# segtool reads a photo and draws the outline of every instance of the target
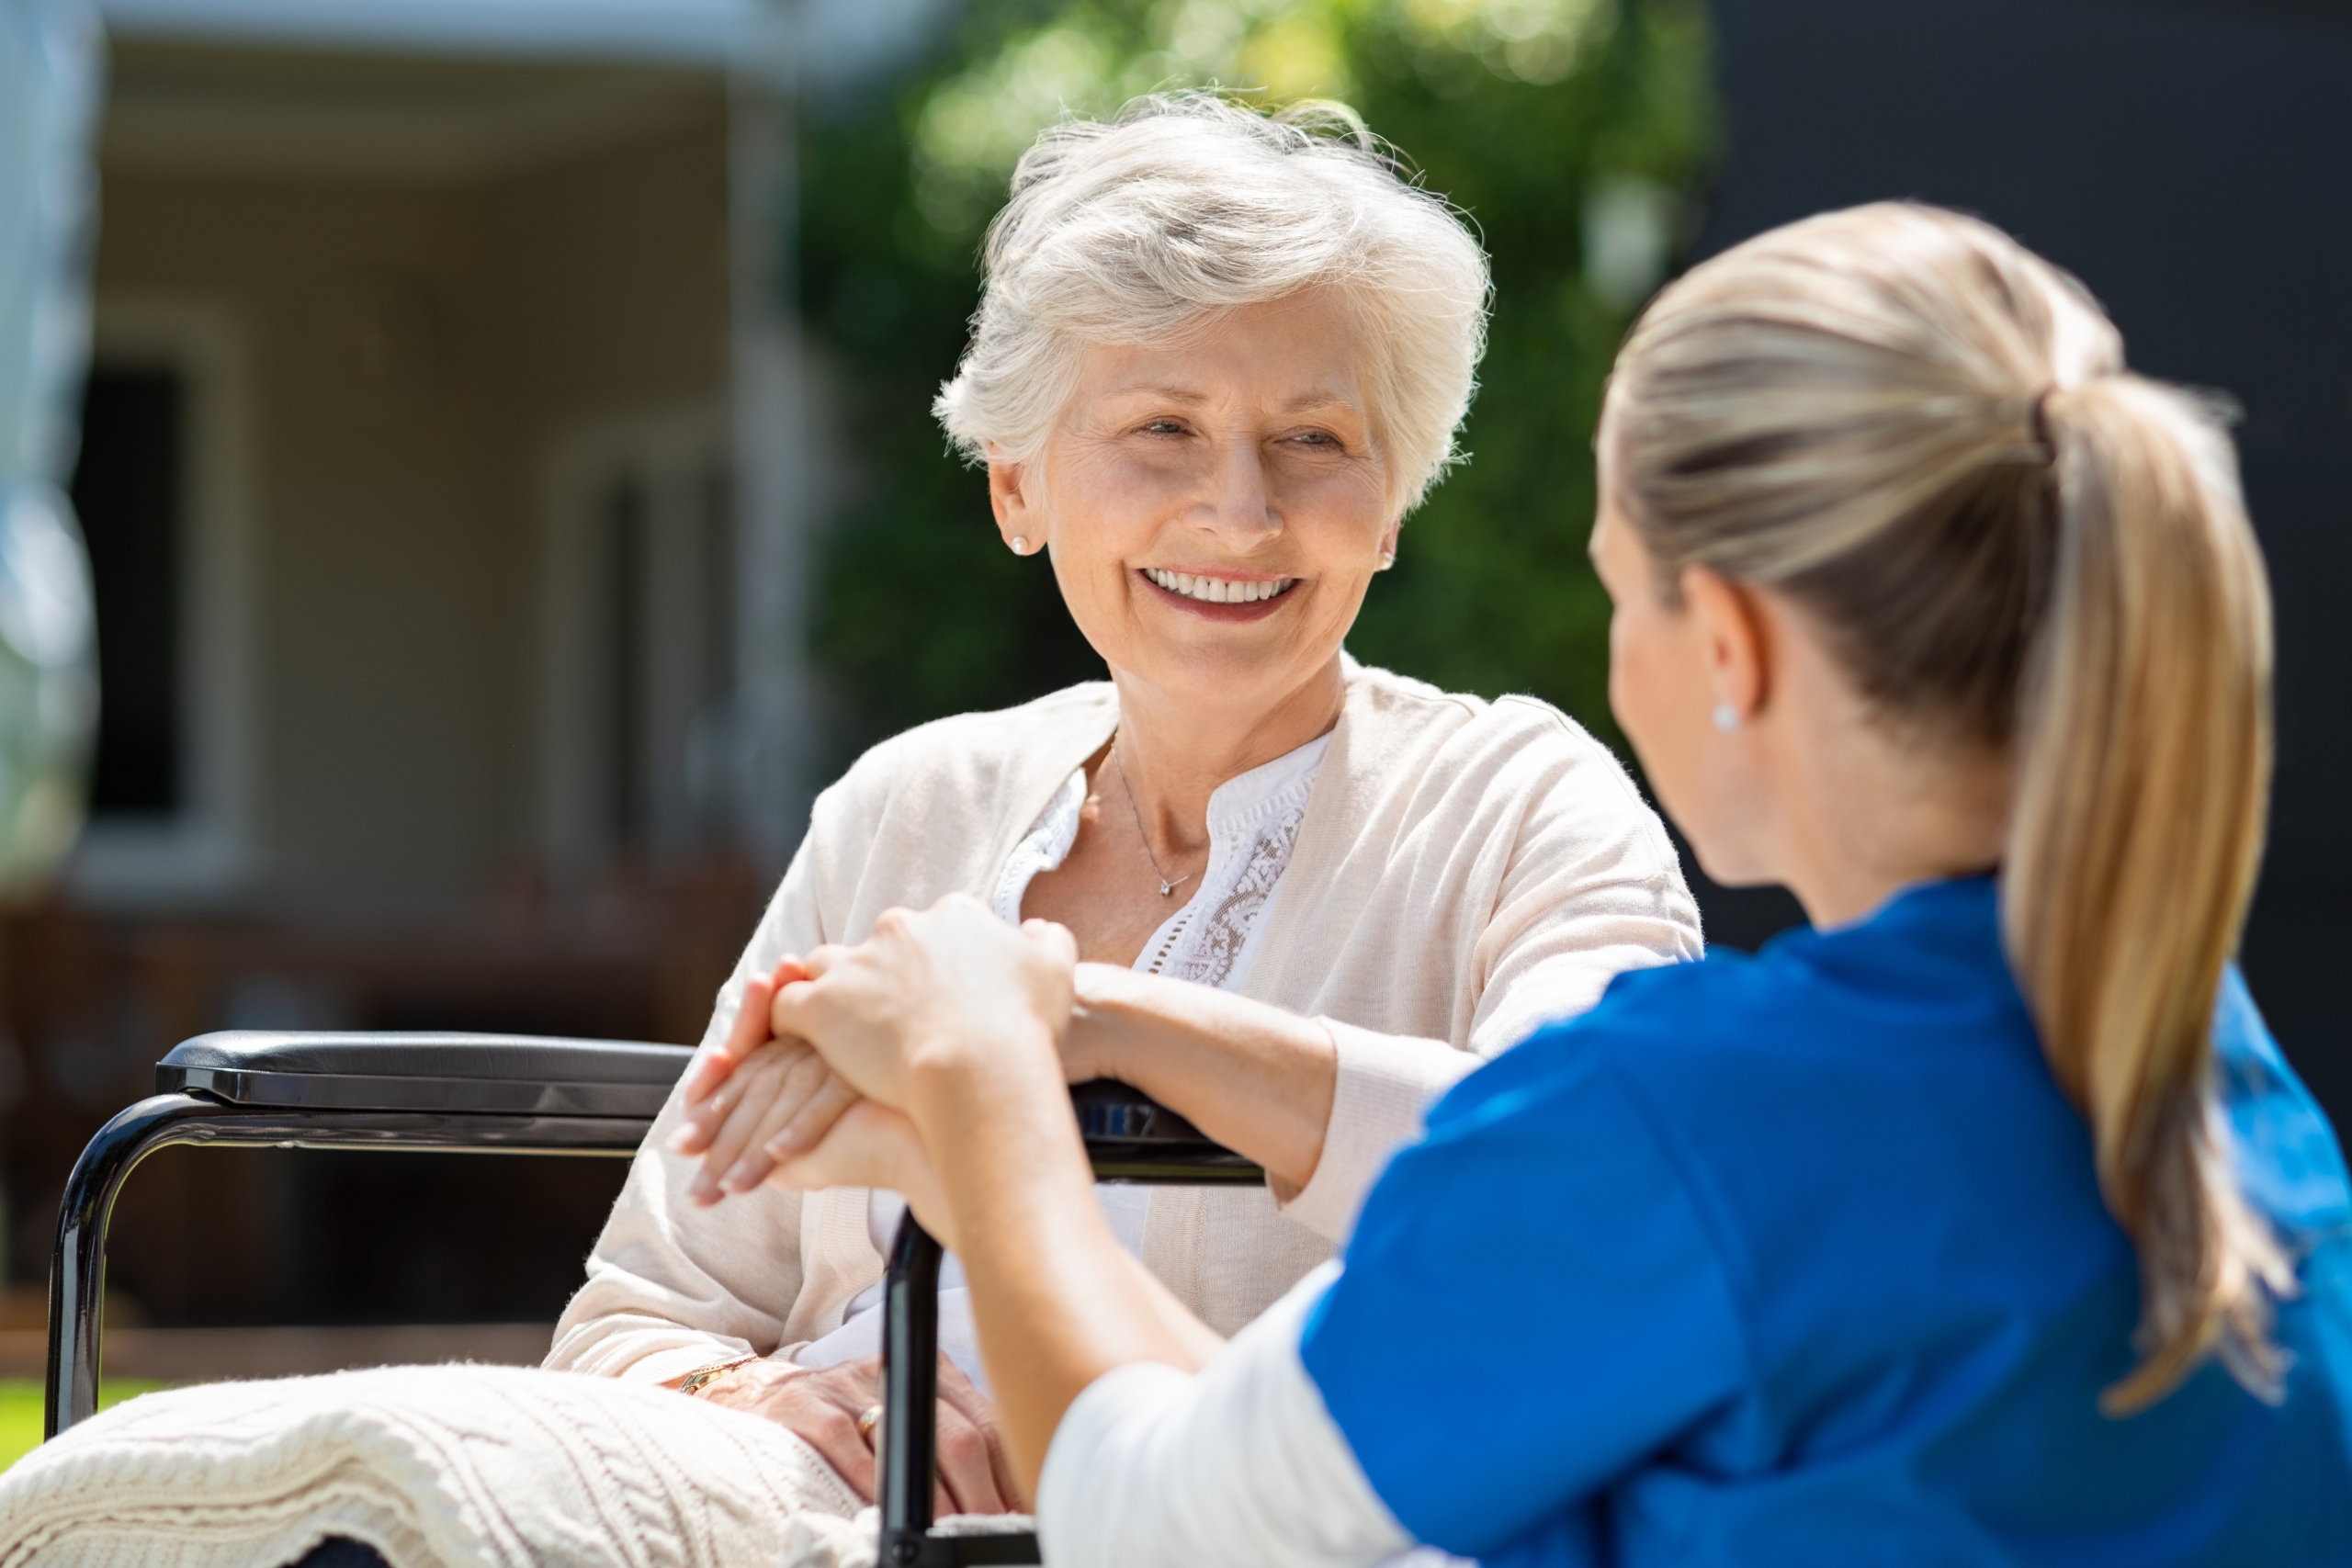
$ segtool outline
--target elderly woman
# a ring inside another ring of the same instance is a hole
[[[1024,157],[986,246],[987,287],[968,352],[936,408],[957,447],[987,466],[996,525],[1011,551],[1047,556],[1071,613],[1112,679],[912,730],[873,750],[818,801],[809,832],[718,1005],[699,1062],[645,1145],[558,1334],[548,1365],[670,1385],[790,1425],[862,1491],[869,1487],[879,1280],[899,1200],[854,1188],[800,1193],[763,1182],[776,1160],[814,1145],[851,1100],[805,1043],[768,1039],[767,1007],[779,965],[824,943],[858,942],[881,910],[967,893],[1009,922],[1045,917],[1076,933],[1080,1016],[1066,1040],[1066,1074],[1136,1084],[1267,1168],[1267,1190],[1110,1189],[1098,1193],[1114,1235],[1194,1314],[1225,1334],[1247,1324],[1333,1252],[1379,1168],[1442,1090],[1543,1021],[1585,1010],[1618,971],[1699,955],[1699,925],[1668,837],[1611,753],[1552,707],[1525,697],[1483,702],[1356,664],[1342,645],[1374,577],[1395,560],[1402,519],[1452,458],[1480,348],[1487,282],[1480,252],[1453,214],[1363,143],[1190,95],[1139,101],[1113,123],[1064,123]],[[944,1502],[969,1512],[1012,1505],[978,1397],[951,1373],[942,1410]],[[977,1378],[979,1365],[951,1259],[941,1335],[951,1359]]]

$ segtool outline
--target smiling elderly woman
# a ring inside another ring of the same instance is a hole
[[[861,941],[881,911],[967,892],[1010,921],[1046,917],[1076,933],[1081,1002],[1066,1070],[1131,1082],[1266,1167],[1271,1190],[1102,1189],[1114,1231],[1196,1314],[1230,1334],[1332,1254],[1378,1169],[1443,1089],[1543,1021],[1588,1009],[1616,972],[1699,955],[1700,928],[1668,839],[1610,752],[1540,701],[1456,695],[1351,662],[1342,646],[1374,577],[1396,558],[1401,521],[1451,460],[1482,344],[1487,280],[1480,250],[1442,201],[1406,183],[1362,138],[1188,96],[1141,100],[1112,123],[1064,123],[1024,157],[986,246],[987,287],[968,352],[936,410],[958,447],[986,466],[997,526],[1012,552],[1046,555],[1072,615],[1112,675],[1009,711],[937,721],[875,748],[831,788],[713,1017],[704,1055],[646,1145],[559,1331],[548,1365],[666,1384],[786,1422],[865,1491],[883,1253],[901,1204],[859,1189],[799,1194],[765,1182],[777,1158],[812,1145],[852,1100],[804,1043],[768,1038],[777,967],[821,943]],[[978,1393],[953,1376],[942,1418],[945,1501],[967,1512],[1015,1506]],[[941,1324],[951,1359],[978,1375],[951,1263]]]

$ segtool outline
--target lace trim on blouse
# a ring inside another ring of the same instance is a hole
[[[1221,784],[1210,798],[1207,814],[1212,852],[1193,897],[1160,926],[1135,961],[1136,970],[1238,991],[1259,946],[1263,916],[1289,862],[1329,739],[1327,735]],[[1036,874],[1060,865],[1074,841],[1088,787],[1083,766],[1073,773],[1005,863],[991,904],[1001,918],[1017,924],[1027,885]]]

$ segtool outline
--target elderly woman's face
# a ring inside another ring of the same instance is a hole
[[[1181,348],[1111,347],[1089,351],[1073,402],[1038,456],[1025,465],[991,465],[991,489],[1001,533],[1050,546],[1057,579],[1080,630],[1114,670],[1177,696],[1222,705],[1282,700],[1332,660],[1396,534],[1388,472],[1377,449],[1361,373],[1358,333],[1340,299],[1315,292],[1237,311]]]

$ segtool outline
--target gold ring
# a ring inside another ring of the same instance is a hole
[[[871,1446],[875,1440],[875,1434],[883,1417],[884,1408],[879,1403],[870,1406],[857,1416],[855,1426],[858,1435]]]

